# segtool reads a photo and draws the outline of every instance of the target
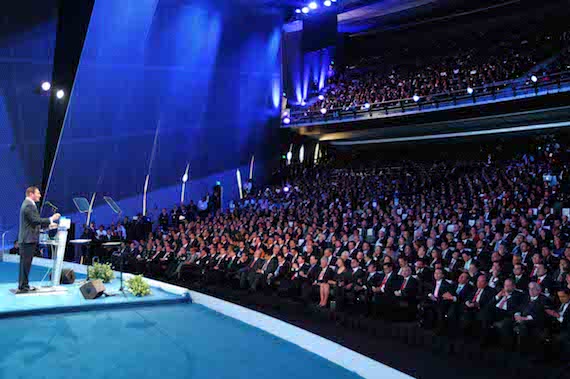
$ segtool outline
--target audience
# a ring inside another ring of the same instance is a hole
[[[442,100],[453,95],[465,95],[468,88],[478,88],[478,91],[489,92],[496,91],[512,86],[507,81],[523,77],[525,83],[531,85],[530,76],[535,73],[540,81],[557,81],[559,77],[551,77],[551,74],[566,72],[570,69],[570,56],[568,41],[564,39],[565,33],[552,32],[552,34],[540,34],[529,37],[516,35],[495,46],[487,46],[485,34],[472,42],[473,46],[457,46],[455,52],[441,51],[441,56],[435,51],[428,57],[414,57],[408,61],[398,54],[392,60],[388,51],[384,57],[369,57],[329,78],[325,87],[321,92],[319,99],[306,108],[301,107],[307,117],[311,112],[318,116],[321,109],[350,111],[382,108],[390,102],[399,101],[406,103],[413,103],[413,95],[428,100]],[[557,58],[550,61],[551,57]],[[540,65],[544,61],[548,63]]]
[[[538,155],[528,152],[509,161],[493,161],[385,162],[381,167],[356,169],[326,164],[314,167],[294,166],[287,168],[287,192],[282,185],[253,190],[247,198],[237,202],[234,211],[203,211],[195,207],[186,207],[184,221],[175,215],[183,208],[174,208],[169,214],[163,209],[152,232],[147,237],[122,248],[128,270],[192,286],[226,286],[256,293],[271,293],[327,308],[397,321],[417,321],[425,328],[452,335],[463,335],[511,347],[515,341],[522,350],[528,350],[537,339],[547,336],[563,351],[568,351],[568,307],[570,244],[570,223],[560,209],[567,205],[568,166],[560,156],[563,147],[554,142],[549,145],[539,140],[545,147]],[[105,228],[100,226],[98,235],[105,236]]]

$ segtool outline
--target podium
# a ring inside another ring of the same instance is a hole
[[[60,285],[61,281],[61,276],[66,247],[68,231],[70,226],[70,219],[61,218],[60,221],[57,232],[54,238],[48,238],[45,242],[46,245],[51,246],[53,265],[51,271],[52,274],[51,287],[56,287]]]
[[[66,294],[67,290],[66,288],[60,285],[68,232],[72,220],[61,217],[60,220],[57,231],[54,237],[50,238],[47,232],[41,233],[40,236],[39,245],[49,246],[52,253],[53,266],[47,271],[42,280],[42,284],[49,274],[52,273],[52,279],[49,285],[37,287],[35,291],[20,293],[15,289],[9,290],[17,296],[31,296]]]

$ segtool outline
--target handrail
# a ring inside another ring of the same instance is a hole
[[[9,231],[4,231],[1,237],[2,239],[2,255],[0,257],[0,261],[4,260],[3,259],[4,254],[6,254],[5,247],[5,237],[8,232]]]
[[[472,87],[473,91],[470,95],[466,90],[458,90],[421,96],[419,101],[416,101],[412,98],[407,98],[382,102],[368,103],[368,108],[363,104],[346,107],[329,108],[324,115],[319,110],[311,111],[307,110],[293,111],[290,115],[290,125],[334,120],[336,119],[341,120],[343,116],[350,115],[356,116],[359,114],[364,114],[376,111],[384,111],[387,115],[391,110],[398,109],[404,112],[409,109],[416,109],[420,110],[424,107],[435,106],[437,109],[442,103],[451,102],[455,105],[459,102],[469,99],[474,103],[481,97],[491,95],[494,99],[507,91],[511,91],[513,97],[517,97],[517,92],[526,93],[533,90],[537,96],[541,89],[555,85],[559,88],[564,84],[570,83],[570,71],[563,72],[548,74],[537,78],[536,82],[528,83],[530,78],[522,77],[505,81],[489,83],[478,87]]]

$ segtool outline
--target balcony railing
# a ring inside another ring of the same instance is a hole
[[[570,71],[566,71],[536,78],[536,83],[529,78],[523,78],[493,83],[478,87],[473,87],[469,94],[466,90],[448,92],[439,94],[433,94],[415,99],[411,98],[376,103],[364,104],[350,107],[327,109],[324,115],[320,110],[312,111],[304,110],[292,111],[289,117],[289,123],[282,121],[282,126],[306,126],[314,124],[332,123],[356,121],[365,119],[397,116],[408,113],[423,112],[489,103],[497,101],[543,95],[553,93],[570,91]]]

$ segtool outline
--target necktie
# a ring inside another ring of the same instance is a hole
[[[503,296],[503,297],[497,305],[498,308],[501,309],[506,310],[506,304],[508,300],[507,296]]]
[[[326,270],[323,269],[319,275],[319,280],[323,280],[324,275]]]
[[[474,296],[472,300],[472,302],[476,302],[482,290],[480,289],[478,289]]]
[[[258,259],[254,259],[250,265],[250,268],[252,268],[256,262],[257,260]]]
[[[439,291],[440,287],[440,283],[441,284],[439,281],[437,284],[436,282],[436,288],[434,292],[434,295],[437,299]]]
[[[383,280],[381,284],[381,288],[383,288],[385,285],[388,279],[388,275],[386,275]]]
[[[404,289],[406,286],[408,279],[409,278],[405,278],[400,288],[400,291]]]
[[[538,278],[537,283],[540,284],[541,284],[542,280],[542,278]]]

